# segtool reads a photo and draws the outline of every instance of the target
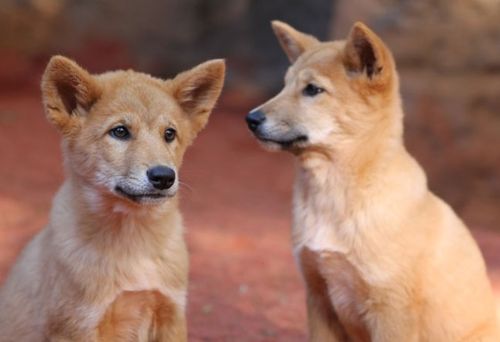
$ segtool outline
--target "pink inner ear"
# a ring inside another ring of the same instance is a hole
[[[76,90],[73,86],[67,83],[58,83],[60,84],[56,84],[56,88],[59,95],[67,113],[71,114],[76,108],[77,107]]]
[[[63,111],[67,114],[72,114],[79,106],[87,112],[97,100],[100,95],[101,91],[100,87],[96,80],[85,70],[72,61],[62,56],[55,56],[50,61],[43,77],[42,90],[48,106]]]
[[[64,80],[56,84],[57,93],[58,93],[67,113],[72,114],[80,105],[84,110],[88,111],[97,100],[98,96],[97,90],[93,84],[89,80],[73,78],[69,80]]]
[[[200,75],[199,77],[187,81],[179,90],[177,97],[180,104],[186,112],[190,113],[195,112],[203,112],[211,109],[215,102],[220,91],[218,84],[218,80],[209,75]]]
[[[297,42],[293,40],[288,37],[285,38],[285,43],[286,43],[289,50],[289,54],[292,55],[294,60],[295,60],[303,53],[304,49],[300,46],[299,46]]]
[[[373,75],[380,72],[382,69],[382,67],[377,66],[377,59],[372,45],[365,37],[361,37],[363,38],[356,39],[354,45],[360,60],[362,70],[366,70],[366,72],[369,78],[372,78]]]
[[[213,85],[214,81],[207,77],[200,80],[197,83],[192,90],[190,95],[193,100],[202,101],[204,101],[206,96],[207,98],[210,94],[211,88]]]
[[[364,31],[359,28],[355,27],[348,40],[345,53],[345,66],[351,71],[358,73],[365,73],[371,79],[376,75],[380,73],[383,69],[381,58],[381,51],[377,51],[376,42],[373,42],[371,38]]]
[[[310,45],[314,42],[314,38],[303,34],[297,33],[296,36],[289,32],[284,32],[280,29],[276,29],[275,32],[280,44],[291,62],[295,62],[298,58],[306,49]]]

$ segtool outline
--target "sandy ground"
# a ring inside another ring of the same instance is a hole
[[[292,157],[282,153],[273,154],[262,151],[248,133],[242,117],[255,103],[239,103],[225,99],[212,117],[210,124],[187,153],[181,176],[185,184],[181,189],[182,204],[187,230],[187,238],[191,255],[191,266],[188,316],[190,341],[304,341],[306,322],[302,285],[292,257],[289,242],[289,219],[293,163]],[[52,198],[63,178],[58,136],[43,116],[38,92],[28,91],[0,95],[0,281],[4,278],[20,249],[46,222]],[[474,234],[484,252],[495,288],[500,295],[500,234],[483,230],[473,230]]]

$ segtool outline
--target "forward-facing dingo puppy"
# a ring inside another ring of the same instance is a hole
[[[402,111],[397,72],[392,54],[377,35],[361,23],[355,23],[346,41],[320,42],[312,36],[301,33],[284,23],[273,22],[273,29],[292,64],[286,75],[284,88],[278,95],[248,114],[246,119],[249,127],[263,145],[274,150],[279,149],[290,151],[298,157],[298,169],[294,191],[293,222],[292,234],[293,248],[306,284],[310,336],[312,341],[385,341],[398,342],[421,341],[438,342],[477,341],[500,341],[496,324],[494,301],[480,251],[465,226],[448,205],[428,190],[425,175],[418,163],[409,155],[403,144]]]
[[[170,80],[162,80],[131,71],[120,71],[92,75],[67,58],[58,56],[51,59],[43,76],[42,91],[47,117],[62,134],[66,180],[55,198],[49,224],[30,242],[13,268],[0,293],[0,338],[1,342],[77,341],[183,341],[187,339],[185,312],[188,265],[188,257],[183,235],[183,226],[176,195],[179,183],[178,171],[186,148],[205,125],[223,86],[225,63],[220,60],[206,62]]]

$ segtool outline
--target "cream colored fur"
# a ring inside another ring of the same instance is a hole
[[[184,229],[176,195],[179,180],[159,198],[131,200],[117,192],[117,184],[138,192],[149,191],[146,170],[154,165],[167,165],[178,172],[185,150],[205,124],[222,88],[224,76],[224,62],[219,60],[205,63],[170,80],[162,80],[130,71],[120,71],[93,76],[67,58],[56,56],[49,63],[42,82],[44,102],[48,119],[62,132],[66,179],[55,197],[48,225],[26,246],[0,291],[0,338],[1,342],[79,341],[187,341],[185,313],[188,269],[188,256],[184,239]],[[110,136],[110,129],[120,125],[127,126],[132,137],[126,141]],[[177,134],[175,141],[167,142],[163,134],[168,127],[175,127]]]
[[[297,157],[297,173],[294,187],[292,240],[294,252],[305,280],[307,294],[310,340],[320,342],[333,341],[420,342],[500,341],[495,313],[494,300],[481,253],[466,227],[449,206],[429,190],[424,172],[403,146],[402,113],[397,72],[391,53],[379,38],[362,23],[355,24],[347,40],[323,43],[280,22],[273,22],[273,28],[292,64],[286,75],[284,88],[280,94],[256,109],[264,114],[266,119],[254,133],[267,148],[291,150]],[[304,95],[307,84],[313,84],[323,90],[315,96]]]

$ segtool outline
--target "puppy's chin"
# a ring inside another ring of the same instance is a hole
[[[267,141],[258,139],[259,145],[262,147],[266,150],[271,152],[275,152],[284,150],[283,146],[280,144],[276,142],[271,141]]]
[[[145,205],[150,205],[159,204],[167,200],[175,195],[176,191],[172,189],[174,191],[163,191],[159,192],[155,191],[136,191],[119,187],[115,187],[114,192],[118,197],[126,200],[136,204]]]
[[[309,143],[309,139],[306,135],[298,134],[291,136],[275,137],[271,137],[266,135],[256,134],[256,137],[263,148],[269,151],[283,151],[281,150],[290,151],[297,151],[303,149],[307,147]]]

